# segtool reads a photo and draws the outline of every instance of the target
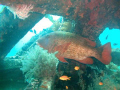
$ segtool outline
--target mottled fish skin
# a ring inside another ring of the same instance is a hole
[[[73,59],[86,64],[92,64],[93,62],[94,61],[90,58],[88,57],[96,57],[97,59],[101,59],[101,55],[100,52],[102,53],[103,50],[98,50],[98,48],[95,48],[94,45],[93,45],[89,42],[93,42],[92,41],[88,42],[90,41],[80,36],[73,33],[60,31],[55,31],[57,32],[53,32],[42,37],[43,38],[38,39],[38,45],[42,46],[43,48],[48,50],[51,53],[57,51],[59,52],[56,55],[57,58],[61,61],[65,62],[66,61],[62,59],[66,58]],[[108,62],[104,64],[110,63]],[[94,42],[92,43],[94,44]]]

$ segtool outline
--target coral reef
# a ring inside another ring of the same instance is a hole
[[[1,0],[0,3],[1,4],[8,6],[14,7],[15,11],[13,16],[5,7],[4,12],[5,13],[0,13],[2,18],[0,24],[0,60],[2,60],[14,45],[21,39],[27,32],[29,30],[44,16],[38,13],[47,14],[47,13],[52,14],[61,15],[69,19],[75,20],[76,25],[75,28],[75,32],[82,35],[83,36],[90,39],[91,40],[96,40],[96,39],[101,32],[106,28],[104,27],[116,28],[120,28],[120,14],[119,10],[120,10],[119,6],[120,2],[119,0],[54,0],[28,0],[16,0]],[[59,67],[64,68],[64,69],[64,70],[63,74],[68,74],[66,75],[71,76],[71,80],[66,82],[65,81],[61,81],[60,82],[59,77],[56,77],[55,83],[57,90],[61,89],[65,89],[65,85],[67,85],[69,89],[90,90],[120,90],[118,83],[120,83],[120,77],[119,79],[120,71],[120,70],[118,66],[112,63],[106,67],[100,75],[98,73],[101,71],[98,69],[89,67],[86,65],[80,65],[80,71],[77,71],[73,70],[73,63],[70,67],[70,64],[67,66],[65,68],[63,66],[63,62]],[[29,83],[28,87],[26,89],[30,86],[35,90],[34,88],[45,89],[49,90],[53,88],[53,84],[55,76],[57,72],[56,70],[57,68],[58,61],[54,55],[57,53],[52,54],[48,54],[47,51],[37,46],[35,46],[26,53],[22,61],[22,65],[23,65],[21,69],[23,72],[25,76],[26,81]],[[63,24],[63,28],[60,29],[64,31],[69,31],[71,28],[71,24],[69,23],[65,23],[67,24]],[[113,57],[117,57],[118,58],[113,58],[113,60],[119,61],[119,52],[115,53],[114,53]],[[55,30],[59,29],[61,25],[57,21],[58,26],[56,26]],[[14,19],[14,15],[18,15],[16,16],[20,19]],[[33,13],[29,14],[29,12],[32,8],[33,12]],[[103,85],[98,85],[99,81],[103,83]],[[62,70],[57,69],[60,73]],[[34,7],[30,5],[32,5],[33,3]],[[96,66],[100,64],[99,62]],[[19,35],[17,34],[15,33],[19,33]],[[23,19],[25,20],[20,20]]]
[[[28,83],[27,87],[23,90],[65,90],[66,86],[67,86],[69,90],[119,90],[120,88],[119,84],[120,82],[120,77],[119,79],[120,71],[120,67],[113,63],[112,62],[108,65],[106,65],[106,66],[99,62],[95,62],[93,65],[89,65],[83,64],[71,59],[65,59],[70,63],[65,63],[59,62],[55,55],[58,52],[52,53],[48,53],[47,50],[45,50],[42,48],[36,45],[34,47],[32,46],[29,50],[28,52],[22,54],[25,56],[21,56],[20,61],[22,58],[22,65],[21,69],[23,73],[25,76],[25,81],[29,82]],[[63,75],[67,75],[65,76],[71,77],[69,81],[60,80],[59,77]],[[79,67],[79,70],[75,70],[74,67],[77,66]],[[101,81],[103,85],[98,84],[100,83]]]
[[[29,17],[30,16],[29,12],[33,9],[33,5],[29,4],[30,5],[22,4],[20,5],[19,3],[15,8],[14,6],[6,7],[14,14],[14,18],[15,20],[17,16],[19,19],[23,19],[23,20]]]
[[[62,25],[60,29],[60,31],[72,32],[73,30],[73,26],[74,28],[72,21],[67,21],[63,23],[62,24]]]
[[[54,22],[50,29],[52,29],[54,31],[59,31],[72,32],[74,31],[75,24],[74,21],[72,21],[68,20],[70,21],[65,21],[61,23],[58,21]]]
[[[106,66],[108,70],[109,71],[107,71],[111,78],[115,80],[116,80],[116,82],[120,83],[120,76],[119,78],[120,72],[120,66],[117,65],[112,62],[108,65],[106,65]]]
[[[55,21],[51,27],[52,30],[54,31],[58,31],[60,28],[62,24],[58,21],[56,21],[56,23]]]
[[[43,50],[43,49],[36,45],[36,46],[31,48],[28,53],[26,53],[22,61],[22,65],[23,65],[21,69],[23,72],[24,75],[25,73],[25,80],[29,83],[33,83],[34,80],[32,79],[36,79],[40,81],[39,82],[43,83],[41,84],[42,86],[39,87],[42,88],[42,87],[44,83],[44,87],[45,85],[48,89],[49,90],[51,89],[52,85],[53,81],[54,83],[54,78],[57,72],[56,69],[57,69],[57,65],[59,61],[58,60],[55,56],[55,54],[58,52],[52,53],[54,54],[47,53],[47,50]]]
[[[106,78],[102,80],[103,85],[99,85],[99,82],[101,82],[100,77],[96,76],[96,77],[97,78],[93,79],[93,83],[89,86],[88,90],[120,90],[120,87],[118,83],[114,81],[110,78],[108,78],[110,77],[106,75],[103,77],[107,77]]]
[[[69,64],[61,63],[59,63],[58,68],[59,71],[63,71],[63,75],[68,75],[66,76],[71,77],[71,79],[67,81],[62,81],[58,79],[59,77],[56,78],[55,82],[54,86],[55,84],[55,89],[53,90],[64,90],[66,85],[67,86],[69,86],[67,87],[71,90],[120,90],[119,81],[119,77],[120,73],[119,71],[117,66],[117,69],[116,68],[116,64],[114,67],[114,64],[110,63],[113,68],[114,71],[114,69],[118,70],[117,72],[110,71],[112,70],[110,69],[105,67],[103,64],[99,63],[100,66],[96,65],[98,64],[91,65],[87,65],[79,63],[73,60],[70,60],[68,59]],[[81,69],[77,71],[75,70],[74,69],[75,66],[79,66],[80,68]],[[98,84],[101,82],[103,84]]]

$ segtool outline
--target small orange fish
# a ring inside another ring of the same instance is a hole
[[[66,86],[66,89],[68,89],[68,86]]]
[[[114,89],[115,90],[117,90],[115,86]]]
[[[81,68],[77,66],[74,67],[75,70],[79,70]]]
[[[61,80],[67,80],[65,81],[70,80],[71,77],[69,77],[65,75],[62,76],[58,78]]]
[[[101,82],[99,82],[99,85],[103,85],[103,83]]]

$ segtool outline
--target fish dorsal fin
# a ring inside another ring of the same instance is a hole
[[[89,64],[93,64],[93,59],[91,58],[86,58],[82,60],[76,60],[79,61],[80,63]]]
[[[95,47],[96,45],[96,43],[86,38],[84,38],[91,46]]]

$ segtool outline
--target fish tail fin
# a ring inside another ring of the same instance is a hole
[[[101,54],[100,58],[97,59],[102,62],[104,64],[109,64],[111,61],[111,43],[110,42],[100,47],[99,50],[98,49],[100,56]]]

